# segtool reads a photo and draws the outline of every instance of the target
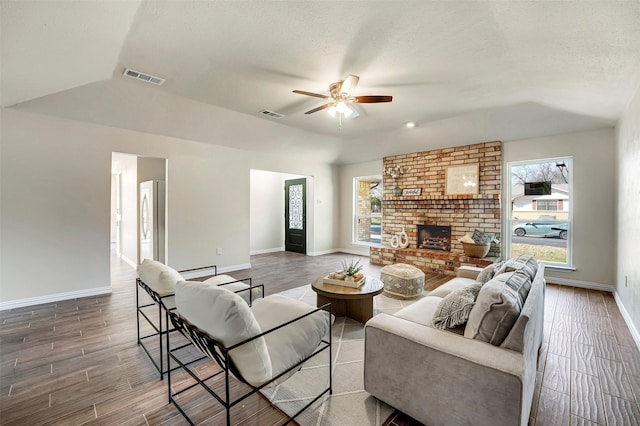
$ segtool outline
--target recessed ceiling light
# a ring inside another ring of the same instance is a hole
[[[412,128],[416,127],[416,123],[411,121],[409,121],[405,123],[405,126],[408,128]]]

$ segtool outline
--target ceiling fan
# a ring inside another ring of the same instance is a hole
[[[356,103],[371,103],[392,102],[392,96],[375,95],[363,96],[352,96],[351,92],[358,85],[359,77],[354,75],[348,75],[345,80],[333,83],[329,85],[330,95],[326,95],[310,92],[298,90],[293,90],[293,92],[298,94],[320,98],[329,100],[329,102],[321,106],[305,112],[305,114],[311,114],[324,109],[328,109],[328,113],[333,116],[338,115],[348,117],[357,118],[360,114],[353,104]]]

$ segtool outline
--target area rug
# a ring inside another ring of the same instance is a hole
[[[345,317],[338,317],[332,326],[333,386],[333,394],[322,398],[298,416],[295,421],[302,426],[317,426],[321,425],[338,426],[380,426],[395,410],[383,402],[379,401],[364,390],[364,325]],[[310,401],[328,384],[329,355],[323,353],[306,362],[300,371],[279,386],[261,391],[273,404],[290,416]],[[414,302],[392,299],[383,295],[379,295],[374,298],[374,314],[381,312],[392,313]],[[316,298],[311,286],[307,285],[281,293],[281,294],[315,306]]]

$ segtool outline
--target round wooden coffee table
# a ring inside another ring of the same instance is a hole
[[[381,281],[373,277],[367,276],[365,284],[358,288],[354,288],[343,286],[323,283],[323,278],[320,278],[312,284],[312,288],[317,294],[317,306],[319,307],[327,303],[332,303],[332,313],[336,316],[346,316],[359,322],[364,323],[373,317],[373,297],[379,294],[383,291],[384,285]]]

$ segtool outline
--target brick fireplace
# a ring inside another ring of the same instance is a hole
[[[383,179],[383,194],[382,247],[370,247],[370,258],[372,263],[382,265],[397,263],[413,264],[426,272],[438,272],[453,275],[461,264],[487,265],[500,256],[500,245],[493,244],[487,257],[482,259],[472,258],[465,255],[459,239],[477,229],[493,234],[500,239],[501,212],[500,204],[502,151],[502,142],[487,142],[479,144],[387,157],[383,159],[384,170],[399,169],[405,172],[400,176],[393,177],[385,173]],[[445,195],[447,167],[478,164],[477,194]],[[433,225],[438,228],[450,227],[450,251],[430,248],[420,248],[418,229],[418,225]],[[408,248],[392,248],[389,241],[392,236],[402,231],[403,226],[408,236],[409,244]],[[397,195],[397,188],[413,190],[421,195]]]
[[[451,226],[447,225],[442,226],[440,225],[431,225],[427,224],[423,225],[417,224],[417,240],[416,244],[418,249],[425,249],[445,251],[451,251]]]

